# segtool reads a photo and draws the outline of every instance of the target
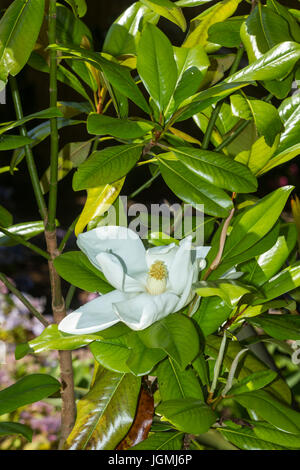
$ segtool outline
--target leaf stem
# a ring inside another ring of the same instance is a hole
[[[36,200],[40,214],[43,220],[46,220],[47,216],[47,207],[43,196],[37,171],[32,151],[29,145],[26,145],[24,148],[27,166],[30,177]],[[13,101],[17,119],[19,120],[23,118],[23,112],[21,100],[19,90],[17,84],[16,78],[10,75],[10,84],[12,96]],[[25,125],[21,125],[20,128],[20,135],[27,137],[27,131]]]
[[[45,327],[49,326],[49,323],[43,316],[26,298],[9,280],[5,274],[0,272],[0,280],[27,308]]]
[[[63,251],[67,242],[74,231],[76,224],[79,218],[79,216],[76,217],[76,218],[69,227],[58,248],[58,251],[61,252]]]
[[[160,170],[156,170],[158,171],[148,180],[141,186],[135,191],[131,194],[129,195],[129,199],[131,199],[135,197],[145,189],[151,186],[151,185],[160,175]]]
[[[216,388],[219,375],[224,355],[225,348],[226,344],[226,331],[224,331],[223,336],[221,343],[220,348],[217,359],[215,364],[213,376],[213,381],[210,389],[209,394],[207,401],[207,403],[212,403],[213,400],[213,396]]]
[[[0,226],[0,232],[4,233],[7,236],[18,243],[23,245],[33,251],[42,256],[46,259],[49,260],[50,258],[49,254],[35,245],[30,242],[26,240],[21,236],[13,233],[3,227]]]

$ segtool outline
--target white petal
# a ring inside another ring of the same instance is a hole
[[[120,321],[116,315],[112,307],[112,303],[124,300],[127,297],[122,293],[116,290],[99,297],[87,303],[75,311],[66,316],[59,324],[59,330],[66,333],[78,335],[94,333],[105,329],[115,324]]]
[[[138,273],[147,271],[147,267],[145,259],[145,249],[141,240],[137,234],[128,228],[119,226],[107,226],[103,227],[99,227],[79,235],[78,238],[77,243],[79,247],[88,257],[92,264],[93,264],[100,269],[99,263],[97,262],[96,257],[100,252],[109,252],[117,256],[124,265],[126,274],[134,277]]]
[[[240,277],[244,275],[244,273],[242,272],[238,272],[234,267],[230,269],[221,276],[222,279],[228,279],[232,280],[239,279]]]
[[[149,269],[154,262],[158,260],[163,261],[165,264],[169,273],[172,263],[177,252],[179,248],[179,247],[174,244],[176,243],[170,243],[172,244],[161,246],[151,248],[146,251],[146,260],[148,268]]]
[[[196,253],[196,258],[206,258],[207,255],[211,248],[210,246],[197,246],[195,247]]]
[[[188,281],[191,287],[190,274],[192,270],[192,252],[191,248],[192,242],[192,237],[189,236],[182,240],[180,244],[179,248],[173,260],[169,273],[169,279],[172,292],[174,292],[179,295],[183,293],[187,286]]]
[[[96,255],[96,260],[101,270],[110,284],[118,290],[126,292],[140,292],[144,290],[144,285],[140,281],[133,278],[129,276],[125,273],[125,267],[122,262],[118,257],[113,254],[102,252]]]
[[[114,303],[115,312],[121,321],[134,330],[141,330],[146,328],[155,322],[174,312],[179,299],[177,295],[169,292],[164,293],[156,296],[145,293],[140,294],[128,300]]]

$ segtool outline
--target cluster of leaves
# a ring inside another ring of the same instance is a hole
[[[119,324],[98,334],[75,336],[61,334],[55,325],[48,326],[40,337],[17,348],[16,357],[20,358],[29,352],[37,353],[51,349],[70,350],[88,345],[95,359],[96,367],[90,391],[78,404],[77,421],[65,445],[66,449],[113,449],[117,447],[141,449],[181,449],[185,434],[194,435],[189,448],[201,448],[201,435],[205,433],[241,449],[267,449],[300,448],[300,414],[291,408],[291,392],[283,379],[250,351],[262,338],[254,334],[245,340],[235,338],[247,323],[264,331],[263,339],[289,348],[285,340],[300,340],[300,320],[295,304],[300,284],[300,264],[297,259],[297,225],[283,221],[281,214],[293,188],[287,185],[260,199],[255,196],[260,176],[295,157],[299,151],[300,105],[299,94],[292,94],[292,83],[299,79],[300,33],[298,13],[273,0],[255,4],[247,16],[234,16],[240,0],[221,0],[192,19],[182,47],[175,47],[157,25],[161,16],[172,22],[184,32],[188,29],[182,9],[209,3],[204,0],[139,0],[114,22],[108,32],[101,52],[94,51],[92,34],[80,18],[86,11],[85,1],[66,2],[73,8],[57,5],[57,44],[45,45],[44,0],[26,2],[14,0],[0,22],[0,63],[0,83],[6,83],[9,74],[16,75],[27,62],[34,69],[49,73],[48,48],[58,53],[58,80],[76,91],[84,101],[59,103],[58,108],[48,109],[0,126],[0,150],[14,150],[10,164],[0,170],[15,172],[25,156],[24,145],[34,147],[50,135],[49,118],[57,117],[58,128],[84,124],[91,137],[86,142],[71,142],[61,149],[59,156],[59,180],[75,168],[73,190],[87,190],[86,204],[76,223],[75,234],[97,226],[109,204],[115,204],[127,174],[139,165],[148,165],[151,179],[160,176],[178,198],[196,208],[203,204],[206,243],[212,245],[207,265],[194,289],[201,299],[196,312],[191,319],[185,310],[167,317],[142,331],[134,332]],[[81,252],[66,252],[56,259],[55,266],[59,274],[74,286],[93,292],[106,293],[112,288]],[[14,225],[10,214],[1,206],[0,221],[4,230],[0,243],[18,242],[17,236],[25,240],[44,229],[41,221],[20,226]],[[43,123],[31,129],[26,137],[8,132],[34,119],[43,119]],[[141,391],[141,377],[149,374],[157,379],[146,387],[154,394],[154,402]],[[197,138],[182,131],[180,122],[193,122],[199,130]],[[49,189],[49,170],[40,178],[44,193]],[[224,406],[230,406],[232,421],[220,420]],[[148,240],[161,245],[163,234],[149,234]],[[222,327],[229,339],[226,349],[218,334]],[[113,145],[97,150],[105,140],[114,140]],[[138,444],[136,436],[141,436],[140,427],[144,440]],[[29,29],[32,42],[25,40]],[[242,58],[249,64],[240,68]],[[271,308],[281,315],[270,315]]]

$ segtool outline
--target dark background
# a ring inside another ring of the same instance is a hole
[[[19,246],[12,248],[0,248],[0,265],[5,266],[5,272],[13,276],[19,288],[36,295],[49,294],[47,267],[46,263],[41,263],[40,258],[33,255],[23,247]],[[20,166],[20,170],[12,176],[8,173],[0,175],[0,203],[14,214],[14,224],[25,221],[40,220],[27,172],[25,159]],[[91,30],[94,38],[95,50],[100,50],[107,31],[112,22],[135,1],[123,0],[87,0],[88,11],[83,20]],[[22,98],[24,115],[32,113],[49,107],[48,84],[48,76],[26,66],[17,78]],[[57,217],[60,223],[59,235],[63,236],[64,231],[81,211],[85,198],[85,192],[73,192],[71,186],[72,173],[59,183],[59,192]],[[262,196],[279,186],[287,184],[292,184],[296,186],[296,191],[299,195],[299,166],[294,160],[260,177],[258,194]],[[148,203],[161,202],[166,199],[173,203],[176,199],[159,178],[151,187],[138,196],[139,201]],[[75,126],[60,131],[60,149],[68,142],[80,141],[88,138],[84,126]],[[33,149],[36,163],[41,176],[49,164],[49,138]],[[141,185],[149,176],[148,170],[142,167],[128,177],[122,193],[129,194]],[[184,39],[184,35],[177,26],[166,20],[161,19],[159,24],[172,40],[173,44],[180,45]],[[4,122],[16,119],[8,87],[7,88],[7,105],[0,105],[0,121]],[[68,101],[82,101],[82,98],[69,88],[59,83],[59,100]],[[216,1],[197,7],[183,9],[187,20],[194,17],[202,11],[216,3]],[[199,135],[199,129],[190,121],[177,126],[195,136]],[[12,152],[1,152],[1,166],[9,165]],[[249,13],[251,6],[244,1],[239,7],[236,14],[245,14]],[[291,8],[298,8],[299,4],[297,0],[281,1],[280,3]],[[251,94],[259,97],[266,94],[265,90],[252,87]],[[11,4],[11,0],[1,0],[0,9],[4,9]],[[34,241],[43,245],[43,240],[40,236]],[[71,247],[75,239],[71,240]],[[276,105],[276,99],[272,103]]]

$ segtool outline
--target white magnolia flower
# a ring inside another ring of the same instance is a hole
[[[174,243],[145,250],[143,243],[137,234],[131,230],[124,227],[112,226],[97,228],[79,235],[77,243],[80,249],[84,252],[95,267],[102,271],[108,281],[116,290],[96,298],[64,318],[59,325],[60,331],[72,334],[88,334],[103,330],[121,321],[134,330],[142,330],[171,313],[175,313],[188,304],[193,298],[192,284],[197,280],[200,268],[204,269],[205,263],[204,259],[210,248],[202,246],[193,251],[191,237],[187,237],[180,242],[179,246]]]

